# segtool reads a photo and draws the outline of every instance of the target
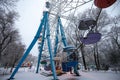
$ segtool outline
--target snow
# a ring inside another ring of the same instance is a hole
[[[75,76],[74,74],[70,74],[68,71],[67,73],[62,75],[63,76],[58,76],[58,79],[63,80],[120,80],[120,73],[116,73],[111,71],[105,71],[107,72],[103,71],[86,71],[88,72],[84,71],[86,72],[80,71],[79,71],[81,76]],[[33,67],[32,69],[26,68],[20,68],[16,75],[14,77],[15,79],[13,80],[52,80],[53,78],[53,76],[46,77],[46,76],[40,74],[40,73],[45,72],[47,72],[43,70],[41,71],[37,74],[36,75],[35,70]],[[10,74],[6,74],[10,72],[8,72],[4,75],[0,73],[0,80],[7,80],[10,76]],[[2,68],[0,70],[1,71],[4,69]]]

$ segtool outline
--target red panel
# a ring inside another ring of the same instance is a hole
[[[94,0],[95,7],[96,6],[99,8],[106,8],[110,6],[117,1],[115,0]]]

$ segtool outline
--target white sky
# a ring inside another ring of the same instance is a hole
[[[35,35],[41,21],[43,9],[44,9],[44,5],[45,1],[44,3],[45,0],[20,0],[17,4],[17,10],[20,16],[17,22],[16,21],[16,25],[19,30],[20,34],[22,38],[22,42],[26,45],[26,49],[27,48],[33,39]],[[31,51],[31,53],[37,56],[38,55],[38,51],[37,44],[36,44]]]
[[[22,38],[22,42],[26,45],[26,48],[29,46],[35,35],[41,21],[42,17],[43,10],[45,9],[44,5],[46,0],[20,0],[17,4],[17,10],[20,16],[18,21],[16,22],[16,26],[19,30],[20,34]],[[36,56],[38,55],[38,49],[37,42],[36,44],[31,51],[32,54]],[[115,8],[113,12],[111,8],[112,7],[108,8],[107,9],[111,15],[112,14],[120,13],[120,9],[119,11],[118,8]],[[120,8],[120,5],[119,6]]]

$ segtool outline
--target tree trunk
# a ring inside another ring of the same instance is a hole
[[[17,59],[15,54],[13,57],[13,60],[11,68],[10,73],[12,73],[14,67],[16,62],[17,62]]]
[[[2,48],[0,44],[0,60],[1,62],[2,52]]]
[[[95,50],[95,46],[94,49],[94,59],[96,67],[97,71],[98,70],[98,66],[96,58]]]
[[[98,49],[97,44],[95,44],[94,47],[94,58],[97,71],[98,70],[100,70],[100,65],[99,58],[98,51],[97,47]]]
[[[15,60],[11,67],[10,72],[11,74],[15,65]]]
[[[97,70],[100,70],[100,66],[99,57],[98,51],[95,53],[97,53],[96,56],[97,64],[97,68],[98,66]]]
[[[84,50],[84,45],[82,43],[81,48],[81,52],[83,63],[85,71],[86,69],[87,71],[86,60],[85,62]]]

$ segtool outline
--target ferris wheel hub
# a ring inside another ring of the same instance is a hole
[[[46,3],[46,8],[48,8],[49,9],[51,4],[50,3],[48,0]]]

